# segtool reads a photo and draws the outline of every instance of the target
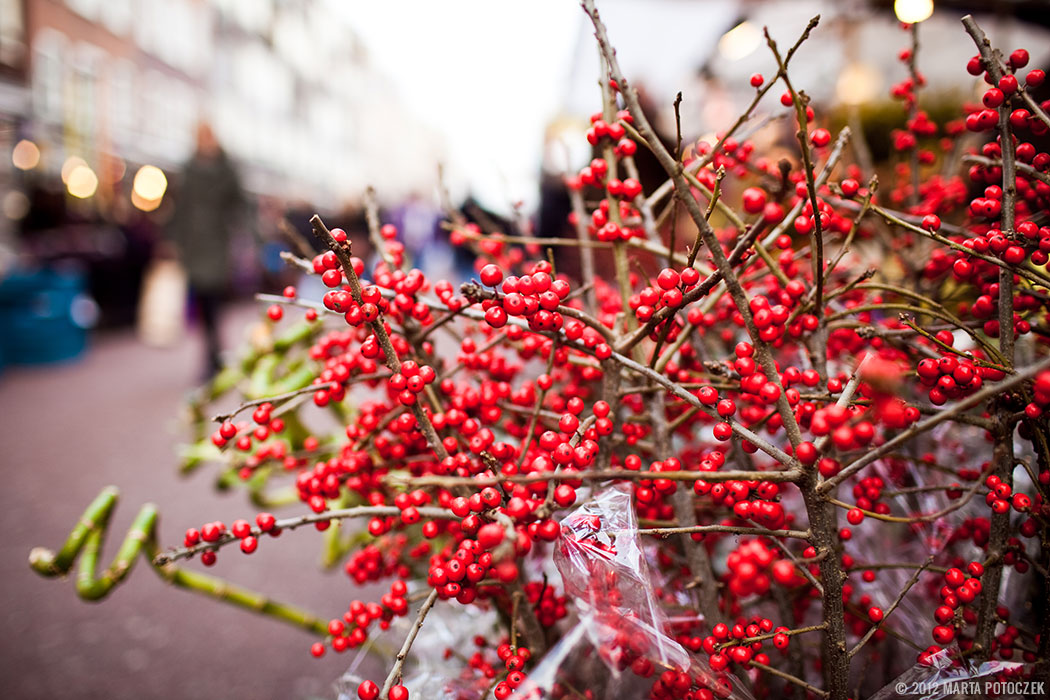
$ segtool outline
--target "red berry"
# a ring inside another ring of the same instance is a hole
[[[1018,264],[1024,261],[1026,257],[1026,251],[1021,246],[1011,245],[1004,251],[1003,256],[1004,261],[1011,264]]]
[[[567,484],[561,484],[555,488],[554,495],[554,499],[557,504],[562,507],[567,507],[572,505],[576,500],[576,492],[574,488]]]
[[[503,273],[500,267],[494,264],[487,264],[480,270],[480,278],[482,283],[487,286],[494,287],[500,284],[503,279]]]
[[[751,214],[757,214],[763,211],[766,205],[767,199],[767,195],[765,191],[757,187],[750,187],[744,190],[742,197],[742,201],[745,211]]]
[[[657,282],[660,288],[664,290],[669,290],[677,288],[681,280],[679,273],[671,268],[664,268],[659,274],[657,278]]]
[[[334,288],[339,286],[342,282],[342,274],[340,270],[334,269],[327,269],[322,275],[322,281],[327,287]]]
[[[505,536],[505,532],[503,526],[497,523],[488,523],[480,528],[477,534],[477,539],[478,543],[483,549],[488,550],[492,549],[499,545],[503,540]]]
[[[240,519],[233,522],[231,526],[231,531],[234,536],[241,539],[245,538],[251,534],[251,526],[246,520]]]
[[[800,462],[805,465],[813,465],[816,461],[817,455],[817,451],[812,442],[803,442],[799,444],[796,455]]]
[[[985,106],[989,108],[996,108],[1003,104],[1004,98],[1004,91],[998,88],[991,88],[985,92],[982,98],[982,101]]]
[[[952,642],[955,637],[955,631],[953,627],[944,625],[934,626],[932,633],[933,639],[939,644],[946,645]]]
[[[362,700],[376,700],[379,695],[380,689],[372,680],[365,680],[360,683],[357,690],[358,697]]]

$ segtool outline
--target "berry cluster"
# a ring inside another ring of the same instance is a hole
[[[947,123],[918,107],[924,84],[913,47],[899,54],[909,74],[890,91],[905,107],[881,190],[871,168],[845,162],[850,134],[830,132],[824,110],[785,79],[785,67],[749,78],[758,103],[776,85],[798,152],[768,158],[735,128],[671,154],[653,133],[607,51],[611,92],[586,134],[595,153],[567,182],[573,202],[578,256],[545,255],[527,222],[510,235],[454,217],[449,239],[473,252],[476,278],[457,287],[412,267],[397,229],[370,217],[378,264],[353,256],[347,232],[313,222],[328,251],[298,263],[328,288],[318,305],[290,287],[266,301],[270,347],[245,357],[238,377],[252,396],[204,438],[199,453],[218,455],[258,496],[271,479],[288,481],[305,514],[279,523],[285,528],[357,520],[359,533],[340,562],[354,583],[391,585],[377,600],[355,599],[312,648],[314,655],[356,648],[422,602],[407,647],[428,617],[471,606],[491,614],[500,631],[446,655],[462,663],[460,680],[497,697],[599,697],[608,687],[582,688],[575,663],[566,662],[553,681],[533,672],[537,660],[578,623],[590,626],[581,656],[637,683],[651,700],[729,697],[745,675],[759,698],[782,691],[784,681],[808,687],[819,671],[831,700],[845,700],[861,660],[874,678],[860,692],[871,695],[916,659],[909,638],[933,639],[918,660],[961,649],[980,660],[1026,658],[1046,640],[1009,620],[1018,613],[986,592],[1045,576],[1050,516],[1050,395],[1049,154],[1039,151],[1047,120],[1030,92],[1045,80],[1024,51],[974,58],[967,68],[988,83],[981,102]],[[213,565],[219,548],[236,541],[247,554],[282,528],[265,512],[255,520],[190,529],[172,559],[193,556]],[[356,688],[361,700],[407,700],[401,655],[383,687],[367,679]],[[651,188],[635,175],[640,145],[655,152],[670,178],[667,188]],[[935,612],[903,622],[896,596]],[[338,430],[322,435],[316,413],[337,421]],[[913,539],[937,554],[915,562]],[[670,658],[653,650],[665,642],[676,649]],[[294,308],[304,309],[305,323],[293,327]],[[217,382],[207,400],[229,388]]]

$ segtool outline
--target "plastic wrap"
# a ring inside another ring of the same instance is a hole
[[[476,649],[473,640],[476,635],[494,637],[499,626],[498,615],[493,611],[453,603],[435,606],[428,615],[423,633],[417,636],[405,665],[402,683],[410,692],[410,698],[422,700],[482,700],[492,681],[469,668],[464,658]],[[396,618],[387,631],[378,636],[357,652],[348,669],[335,683],[338,700],[358,700],[357,687],[367,676],[381,686],[393,658],[415,620],[414,614],[404,618]],[[380,657],[382,664],[371,663],[370,655]]]
[[[1028,680],[1035,665],[1001,661],[989,661],[978,665],[961,658],[957,647],[953,646],[930,656],[927,662],[916,664],[872,696],[870,700],[898,700],[904,698],[920,698],[924,700],[939,700],[956,697],[994,697],[1000,700],[1006,700],[1046,696],[1041,682]]]
[[[605,700],[649,697],[660,676],[682,683],[709,690],[713,697],[751,700],[751,696],[738,677],[713,672],[705,661],[691,654],[666,634],[669,622],[654,591],[653,579],[637,534],[637,524],[628,485],[615,485],[595,494],[589,502],[567,515],[561,522],[561,534],[553,557],[563,582],[565,592],[573,601],[579,620],[529,673],[527,682],[518,689],[517,697],[572,697],[585,688],[590,698]]]
[[[649,648],[636,648],[637,653],[644,653],[663,663],[681,667],[688,663],[688,655],[680,645],[668,640],[663,632],[668,622],[656,598],[648,565],[639,542],[629,486],[617,485],[596,494],[592,500],[563,519],[561,523],[561,535],[553,558],[564,582],[565,593],[573,598],[581,617],[588,615],[620,621],[629,627],[631,636]],[[615,665],[619,659],[610,659]]]

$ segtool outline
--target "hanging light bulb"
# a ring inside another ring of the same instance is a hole
[[[933,0],[895,0],[894,5],[894,11],[899,21],[909,24],[919,23],[927,19],[932,15],[934,7]]]

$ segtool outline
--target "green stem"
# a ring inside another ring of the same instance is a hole
[[[141,508],[109,568],[97,575],[97,566],[100,549],[119,495],[116,487],[110,486],[103,489],[87,508],[58,553],[41,547],[33,548],[29,558],[30,568],[46,578],[66,575],[80,556],[76,580],[76,592],[82,599],[96,601],[104,598],[128,576],[139,554],[144,556],[159,576],[173,585],[264,615],[275,618],[319,636],[327,636],[327,627],[323,620],[298,607],[270,599],[262,594],[227,582],[214,576],[182,569],[172,564],[153,566],[151,561],[161,552],[156,540],[158,513],[155,504],[146,504]]]

